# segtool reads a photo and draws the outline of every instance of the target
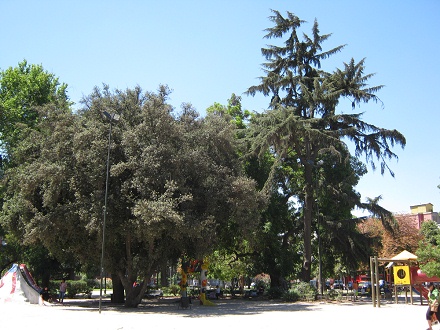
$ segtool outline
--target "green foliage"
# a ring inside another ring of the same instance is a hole
[[[272,286],[267,290],[267,294],[268,298],[273,299],[279,299],[283,297],[283,296],[286,292],[287,291],[278,286]]]
[[[162,287],[162,288],[164,295],[171,295],[176,296],[180,294],[180,286],[178,285],[172,285],[168,287]]]
[[[340,300],[342,298],[342,294],[340,290],[336,290],[332,289],[327,292],[327,294],[328,298],[332,300]]]
[[[65,282],[67,283],[66,296],[71,299],[75,298],[77,294],[82,294],[86,296],[90,296],[91,292],[92,292],[96,285],[94,280],[69,280]],[[52,295],[57,295],[59,292],[59,288],[62,280],[57,280],[55,281],[51,281],[49,285],[49,290]]]
[[[313,286],[306,282],[300,282],[292,285],[292,286],[289,290],[289,292],[294,292],[293,296],[297,295],[298,299],[298,300],[305,301],[312,301],[316,300],[317,294],[317,289]]]
[[[235,278],[252,276],[253,274],[250,269],[252,262],[250,258],[245,256],[248,249],[246,250],[247,242],[243,242],[242,248],[244,248],[239,252],[243,255],[239,258],[234,254],[230,253],[225,250],[216,250],[209,256],[207,258],[209,261],[209,270],[208,277],[225,281],[230,281]]]
[[[95,282],[91,281],[77,280],[79,281],[66,281],[67,283],[67,289],[66,294],[68,298],[74,298],[78,294],[83,294],[88,295],[93,291],[94,287],[94,283]]]
[[[299,301],[312,301],[316,300],[317,294],[317,289],[309,284],[309,283],[304,282],[300,282],[292,285],[292,286],[288,291],[283,294],[282,298],[283,300],[292,302]]]
[[[146,283],[154,270],[162,267],[164,260],[176,260],[180,255],[204,256],[231,239],[238,241],[251,235],[259,217],[258,211],[262,200],[255,188],[255,182],[243,175],[237,153],[234,126],[224,117],[212,115],[202,119],[189,107],[185,107],[180,115],[172,115],[172,108],[167,102],[169,91],[164,85],[155,93],[143,93],[139,87],[132,90],[111,92],[105,85],[103,90],[97,89],[84,100],[84,108],[75,114],[57,104],[52,104],[39,108],[37,125],[22,132],[23,138],[13,151],[17,166],[8,170],[7,200],[0,216],[0,222],[20,237],[25,237],[25,244],[42,243],[58,260],[88,266],[99,264],[102,223],[107,153],[110,146],[110,165],[105,253],[105,268],[109,273],[118,274],[127,293],[126,303],[135,305],[143,295],[132,290],[132,282],[139,277]],[[121,116],[120,122],[113,124],[111,140],[108,146],[109,123],[102,114],[103,109]]]
[[[20,124],[33,127],[39,118],[35,107],[54,102],[67,102],[66,84],[60,84],[58,79],[55,75],[44,70],[43,66],[34,64],[29,65],[25,59],[14,68],[12,67],[0,72],[0,139],[1,147],[8,152],[10,151],[9,147],[15,145],[19,136],[21,128]]]
[[[229,115],[231,117],[231,121],[239,131],[245,129],[247,125],[247,120],[251,117],[251,113],[247,110],[243,110],[241,104],[241,97],[232,94],[230,99],[228,101],[228,105],[224,106],[216,102],[211,106],[206,109],[206,113],[221,116]],[[237,137],[243,137],[240,133]]]
[[[24,60],[15,67],[11,67],[0,72],[0,176],[2,180],[0,184],[0,205],[3,206],[3,200],[7,191],[5,185],[9,180],[8,176],[4,176],[4,171],[15,166],[19,163],[31,161],[31,159],[24,159],[17,162],[14,153],[16,149],[28,130],[35,127],[39,120],[38,107],[51,103],[56,103],[62,106],[68,106],[67,85],[61,84],[55,75],[44,70],[41,65],[29,64]],[[0,236],[7,236],[8,247],[0,252],[0,260],[2,268],[10,262],[25,263],[34,270],[33,276],[47,284],[51,271],[57,271],[59,262],[45,249],[43,245],[36,242],[30,247],[23,246],[23,234],[19,231],[9,231],[0,223]],[[23,206],[18,201],[13,201],[7,206],[16,210]],[[10,170],[9,175],[14,172]]]
[[[380,128],[362,121],[359,113],[348,114],[345,108],[338,114],[340,100],[347,99],[351,100],[351,111],[363,103],[380,101],[376,94],[383,86],[368,86],[368,80],[374,75],[365,73],[365,60],[356,62],[352,59],[334,72],[327,72],[322,69],[322,61],[343,50],[343,45],[323,51],[322,44],[329,38],[331,34],[321,34],[317,22],[314,22],[311,35],[300,33],[299,29],[304,22],[292,13],[287,12],[286,18],[274,9],[270,19],[275,25],[267,30],[267,39],[285,37],[284,45],[270,45],[262,49],[262,54],[268,62],[262,64],[266,76],[260,77],[260,84],[250,87],[246,93],[253,96],[258,92],[270,97],[269,110],[251,118],[248,135],[252,154],[263,158],[269,150],[275,158],[272,169],[277,169],[287,163],[293,165],[293,171],[286,171],[285,180],[276,181],[282,184],[287,183],[288,188],[295,187],[297,183],[301,189],[293,190],[292,196],[300,203],[303,222],[303,278],[307,282],[310,278],[312,255],[312,221],[316,214],[314,173],[320,160],[326,157],[331,159],[330,167],[348,161],[346,140],[353,141],[355,148],[354,157],[358,158],[364,154],[366,163],[375,168],[375,162],[379,161],[382,174],[386,169],[393,175],[387,164],[387,160],[398,156],[391,150],[394,145],[404,146],[406,142],[404,137],[399,131]],[[350,210],[355,205],[362,208],[368,208],[371,204],[360,202],[360,195],[353,192],[347,195],[347,186],[333,185],[333,189],[338,192],[338,201],[343,201],[345,210]],[[385,210],[375,207],[371,211],[380,211],[382,216]],[[354,186],[356,182],[352,181],[349,185]]]
[[[255,287],[256,289],[263,288],[264,290],[269,287],[270,287],[270,280],[263,278],[258,275],[254,278],[255,282]]]
[[[299,294],[296,290],[292,289],[290,289],[282,295],[282,299],[285,301],[291,302],[295,302],[299,300],[300,300],[300,298]]]
[[[429,276],[433,276],[440,277],[440,230],[437,224],[433,221],[425,221],[421,227],[421,232],[424,238],[419,243],[419,247],[416,252],[420,266],[421,270]]]

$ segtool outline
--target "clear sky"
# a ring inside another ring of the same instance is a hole
[[[332,59],[323,62],[323,69],[332,70],[353,58],[358,61],[365,57],[367,73],[376,73],[370,84],[386,86],[377,94],[384,104],[363,105],[355,111],[364,112],[364,121],[389,129],[396,129],[405,135],[407,142],[405,149],[394,148],[400,160],[389,162],[395,177],[370,169],[356,188],[362,195],[362,199],[382,195],[382,205],[393,212],[408,213],[412,204],[433,203],[435,212],[440,210],[440,191],[437,187],[440,183],[438,136],[440,122],[439,105],[436,100],[439,95],[440,13],[440,0],[371,0],[367,1],[339,0],[220,0],[216,1],[152,0],[101,0],[38,0],[0,0],[0,69],[5,70],[25,59],[32,64],[40,64],[69,85],[68,95],[78,108],[81,96],[90,94],[94,86],[108,85],[113,89],[133,88],[137,85],[148,91],[155,91],[160,84],[167,84],[173,91],[170,102],[178,110],[183,102],[191,103],[203,116],[206,108],[216,102],[225,104],[232,93],[242,95],[243,108],[263,112],[270,100],[260,96],[252,98],[241,94],[249,87],[258,83],[263,61],[261,48],[276,41],[264,39],[264,29],[272,26],[268,19],[272,8],[285,14],[288,10],[308,22],[302,29],[308,34],[316,17],[322,33],[332,33],[332,37],[323,45],[328,48],[346,43],[345,49]]]

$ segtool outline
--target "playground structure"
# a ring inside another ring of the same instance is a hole
[[[179,284],[181,291],[181,298],[180,307],[185,308],[190,307],[191,303],[187,293],[187,278],[188,274],[191,274],[196,272],[200,272],[200,277],[201,289],[199,297],[201,305],[210,306],[215,306],[215,304],[206,298],[207,283],[208,283],[206,275],[207,275],[209,264],[206,260],[188,260],[186,261],[182,259],[181,276],[181,280]]]
[[[28,270],[25,264],[17,265],[19,264],[13,264],[13,266],[5,273],[0,282],[0,303],[8,303],[12,302],[17,303],[22,303],[26,302],[32,304],[43,304],[40,295],[41,288],[36,283],[31,274]]]
[[[405,301],[407,304],[407,289],[409,286],[410,299],[410,303],[414,304],[413,295],[414,292],[419,293],[421,304],[423,304],[423,298],[428,299],[428,291],[424,284],[428,282],[440,282],[440,278],[436,277],[429,277],[421,271],[418,265],[417,256],[405,250],[390,259],[374,257],[370,257],[370,264],[373,307],[380,307],[380,302],[381,296],[379,282],[379,263],[387,263],[386,268],[390,273],[388,277],[390,282],[392,277],[394,285],[394,291],[395,303],[398,303],[398,294],[397,294],[399,287],[405,289]]]

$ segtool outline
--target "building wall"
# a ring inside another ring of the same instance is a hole
[[[412,223],[415,228],[420,229],[423,222],[432,220],[433,221],[440,225],[440,218],[438,212],[433,212],[433,204],[428,203],[425,204],[410,206],[411,212],[410,214],[403,214],[395,215],[396,218],[403,217],[407,218],[411,224]]]
[[[437,212],[426,212],[428,213],[408,214],[403,214],[394,216],[397,218],[402,217],[408,218],[406,219],[413,224],[415,228],[420,229],[422,225],[423,222],[431,220],[439,224],[440,224],[439,216]]]
[[[427,204],[422,204],[418,205],[410,206],[411,212],[413,214],[428,213],[432,213],[433,211],[433,204],[431,203],[425,203]]]

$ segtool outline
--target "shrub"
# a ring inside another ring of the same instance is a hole
[[[296,289],[290,289],[282,295],[282,299],[285,301],[292,302],[298,301],[299,299],[299,295]]]
[[[92,281],[78,280],[80,281],[67,281],[67,290],[66,294],[68,298],[74,298],[78,294],[83,294],[90,295],[90,294],[93,290],[94,286],[94,282]]]
[[[316,300],[317,294],[317,289],[313,286],[306,282],[298,282],[300,283],[295,283],[289,291],[290,292],[291,292],[292,297],[297,296],[297,300],[306,301],[312,301]],[[293,300],[288,300],[291,301]]]
[[[170,293],[174,295],[175,296],[177,296],[180,292],[180,286],[178,285],[172,285],[170,288]]]
[[[285,292],[281,287],[270,287],[267,291],[267,296],[271,299],[278,299],[282,297]]]
[[[172,285],[168,287],[163,287],[162,290],[165,296],[166,295],[171,295],[176,296],[180,294],[180,286],[178,285]]]
[[[337,290],[332,289],[328,291],[328,295],[329,299],[334,300],[340,300],[342,297],[342,293],[338,290]]]

